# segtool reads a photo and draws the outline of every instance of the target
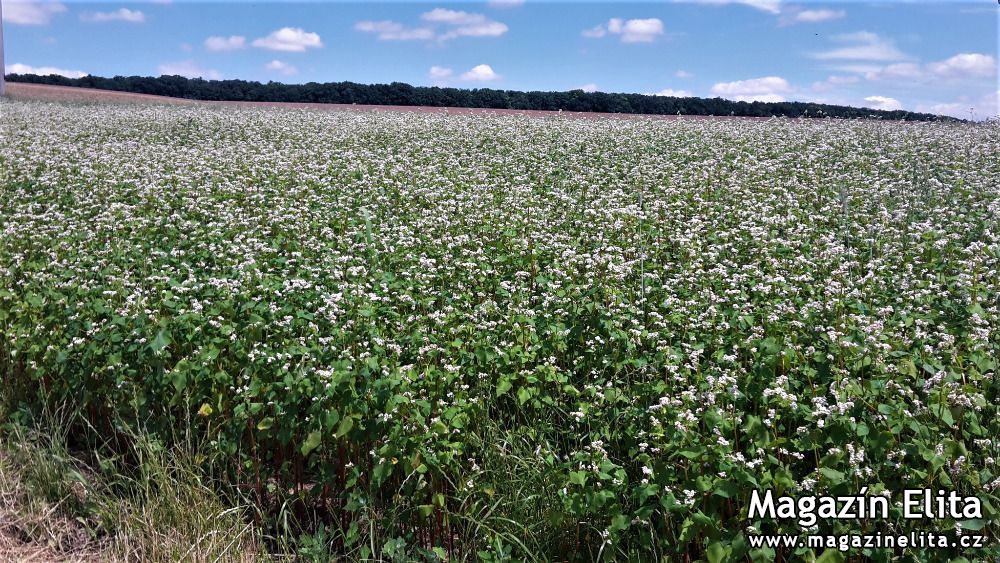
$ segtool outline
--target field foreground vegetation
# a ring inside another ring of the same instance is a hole
[[[204,471],[203,485],[232,501],[249,524],[294,532],[300,557],[364,559],[763,561],[870,559],[878,561],[987,560],[998,556],[1000,351],[1000,128],[996,125],[813,120],[605,120],[141,106],[94,106],[0,101],[0,366],[5,437],[18,436],[47,413],[62,412],[74,447],[140,470],[146,466],[135,439],[196,450],[183,472]],[[902,533],[923,530],[988,536],[988,549],[827,550],[752,548],[748,538],[761,533]],[[813,532],[791,520],[747,519],[750,493],[767,489],[789,495],[890,495],[890,519],[820,520]],[[979,496],[985,513],[979,519],[906,520],[901,513],[902,490],[925,487]],[[234,559],[261,547],[240,541]]]

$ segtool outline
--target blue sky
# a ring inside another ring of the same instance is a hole
[[[197,2],[160,0],[140,3],[22,2],[2,0],[7,72],[55,72],[72,76],[88,73],[102,76],[166,74],[300,83],[350,80],[365,83],[400,81],[412,84],[533,90],[589,90],[686,95],[762,101],[796,100],[935,112],[967,117],[973,107],[977,117],[997,114],[998,4],[995,0],[971,2],[796,2],[781,0],[701,0],[634,3],[495,0],[483,2],[262,2]]]

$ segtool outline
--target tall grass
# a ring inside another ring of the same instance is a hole
[[[249,509],[223,493],[205,469],[203,454],[189,442],[179,441],[168,447],[151,435],[139,432],[128,433],[125,450],[118,451],[108,443],[96,443],[94,434],[70,434],[68,430],[81,428],[81,421],[62,411],[37,417],[28,424],[6,424],[0,434],[0,493],[3,528],[0,532],[0,554],[34,557],[62,560],[143,561],[258,561],[276,558],[267,549],[275,546],[249,516]]]

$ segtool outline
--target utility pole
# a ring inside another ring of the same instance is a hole
[[[6,92],[5,77],[5,68],[3,42],[3,27],[2,4],[2,0],[0,0],[0,97],[4,96]]]

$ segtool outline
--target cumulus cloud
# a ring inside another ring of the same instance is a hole
[[[685,79],[693,77],[693,74],[685,70],[679,70],[674,73],[675,77],[682,79]]]
[[[367,33],[374,33],[379,40],[426,40],[433,39],[435,35],[433,30],[425,27],[417,28],[409,28],[399,23],[388,20],[380,21],[362,21],[358,22],[354,25],[355,30]]]
[[[303,52],[311,48],[318,48],[324,46],[318,33],[307,32],[300,28],[284,27],[269,34],[268,36],[256,39],[251,43],[255,47],[276,51],[293,52]]]
[[[503,23],[492,20],[481,14],[442,8],[436,8],[420,15],[420,19],[426,24],[421,26],[410,26],[390,20],[372,21],[367,20],[357,22],[353,28],[358,31],[375,34],[379,40],[436,40],[444,41],[460,37],[495,37],[505,34],[509,28]]]
[[[744,5],[771,14],[779,14],[781,11],[781,0],[693,0],[697,3],[718,5],[735,4]]]
[[[906,59],[906,55],[899,51],[891,41],[871,32],[862,31],[853,33],[837,35],[833,37],[834,41],[844,45],[827,51],[814,54],[815,58],[822,60],[849,60],[872,61],[896,61]]]
[[[159,65],[158,69],[159,75],[177,75],[189,78],[202,78],[212,80],[219,80],[223,76],[216,70],[203,68],[191,60],[186,60],[181,62],[171,63],[166,63]]]
[[[633,19],[625,20],[621,18],[612,18],[606,23],[583,31],[582,36],[590,38],[600,38],[609,35],[619,35],[623,43],[630,43],[651,42],[664,33],[664,27],[662,21],[657,18]]]
[[[442,8],[436,8],[421,15],[422,20],[430,22],[445,23],[455,25],[466,25],[480,23],[488,21],[484,15],[462,11]]]
[[[267,70],[288,76],[295,75],[299,70],[294,66],[276,59],[266,64],[265,67]]]
[[[690,91],[684,90],[677,90],[669,88],[666,88],[648,95],[662,96],[673,97],[692,97],[693,95]]]
[[[882,96],[870,96],[863,99],[869,104],[866,107],[879,110],[891,111],[903,109],[900,102],[894,98]]]
[[[460,37],[495,37],[500,36],[508,31],[508,27],[503,23],[492,21],[480,24],[464,25],[450,30],[439,36],[439,39],[444,40]]]
[[[631,19],[626,21],[621,30],[622,41],[627,43],[638,42],[651,42],[658,36],[663,34],[663,25],[660,19],[654,18],[648,18],[646,19]]]
[[[576,90],[581,90],[588,93],[598,92],[598,86],[594,83],[588,83],[577,87]]]
[[[474,67],[461,75],[461,80],[472,81],[491,81],[499,79],[500,77],[488,64],[481,64]]]
[[[145,22],[145,16],[143,12],[136,10],[132,10],[125,8],[121,8],[117,10],[108,12],[91,12],[85,13],[80,16],[81,21],[93,23],[101,23],[119,21],[130,23],[141,23]]]
[[[77,70],[70,70],[46,66],[36,67],[20,63],[15,63],[6,67],[6,72],[13,74],[32,74],[42,76],[46,76],[54,74],[71,78],[80,78],[88,75],[89,73]]]
[[[923,65],[907,62],[891,64],[864,72],[865,78],[872,80],[915,82],[923,82],[936,81],[944,79],[965,79],[988,78],[994,76],[997,72],[997,63],[993,56],[979,53],[959,53],[947,59]]]
[[[3,8],[3,22],[19,25],[47,25],[54,14],[65,12],[66,8],[63,4],[54,2],[5,2]]]
[[[784,95],[792,90],[789,84],[784,78],[776,76],[765,77],[738,81],[717,83],[712,86],[711,92],[718,96],[738,101],[785,102]]]
[[[446,40],[459,37],[493,37],[502,35],[508,31],[508,27],[503,23],[491,20],[481,14],[441,8],[436,8],[421,15],[421,19],[427,22],[447,25],[450,28],[438,37],[442,40]]]
[[[818,23],[843,18],[847,13],[843,10],[814,9],[798,11],[793,17],[793,21],[799,23]]]
[[[429,76],[436,79],[443,79],[452,76],[453,72],[451,68],[442,67],[438,66],[432,66],[429,70]]]
[[[987,77],[995,75],[997,71],[997,62],[992,56],[978,53],[960,53],[943,61],[932,63],[927,67],[933,75],[944,77],[967,76]]]
[[[242,36],[238,36],[234,35],[229,37],[213,36],[207,38],[204,43],[207,50],[215,52],[221,52],[239,50],[246,47],[246,38]]]
[[[895,63],[876,69],[878,70],[869,71],[864,73],[866,79],[871,80],[910,80],[921,79],[925,77],[925,71],[921,66],[915,63]]]
[[[1000,89],[976,98],[961,95],[955,102],[930,103],[917,105],[916,111],[950,116],[965,119],[985,120],[1000,117]]]

